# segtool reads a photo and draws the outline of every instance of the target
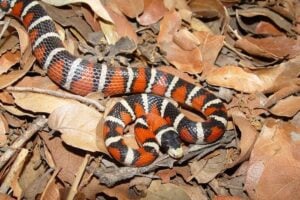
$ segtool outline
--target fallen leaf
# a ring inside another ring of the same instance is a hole
[[[252,199],[300,199],[300,194],[298,189],[300,186],[300,139],[300,129],[290,124],[291,123],[270,119],[265,124],[254,146],[254,148],[251,154],[250,161],[245,184],[245,188]]]
[[[138,17],[137,16],[137,20],[141,25],[145,26],[153,24],[157,22],[164,16],[165,12],[167,12],[167,9],[166,9],[162,0],[144,0],[144,10],[142,15]]]
[[[227,155],[226,150],[219,150],[210,155],[209,155],[205,158],[202,159],[198,161],[194,161],[190,164],[192,177],[191,175],[190,179],[195,178],[198,183],[207,183],[213,179],[220,173],[225,170],[227,162]]]
[[[121,0],[114,0],[114,1],[118,6],[119,9],[127,16],[131,18],[135,18],[136,17],[142,13],[144,9],[144,1],[142,0],[129,0],[125,1]]]
[[[232,88],[236,90],[248,93],[259,92],[266,92],[273,88],[274,89],[276,85],[278,85],[279,79],[287,83],[292,81],[292,79],[285,79],[286,73],[291,70],[297,70],[297,68],[289,68],[282,65],[273,68],[267,69],[263,69],[252,71],[246,71],[239,67],[233,66],[226,66],[218,68],[209,73],[206,78],[208,83],[214,85],[225,87]],[[280,86],[284,86],[283,82],[281,82]]]
[[[249,158],[250,155],[254,144],[256,140],[258,133],[256,129],[252,126],[250,121],[247,119],[245,117],[242,113],[234,113],[232,116],[234,124],[238,127],[241,132],[241,137],[239,145],[240,151],[238,158],[236,158],[234,162],[229,165],[229,168],[233,167]]]
[[[179,199],[182,200],[191,200],[188,193],[181,188],[181,187],[174,184],[169,183],[167,184],[161,184],[161,182],[157,180],[155,180],[154,182],[153,180],[147,191],[147,196],[143,198],[140,199],[143,200],[162,200],[160,199],[169,200]]]
[[[56,6],[62,6],[75,3],[85,3],[89,5],[90,7],[97,15],[106,20],[113,23],[115,21],[113,21],[108,13],[100,1],[88,0],[63,0],[65,1],[57,0],[42,0],[43,2]]]
[[[293,58],[300,54],[300,40],[298,39],[296,40],[291,38],[287,38],[286,36],[271,37],[261,38],[255,38],[251,37],[247,36],[249,37],[244,37],[238,40],[235,44],[235,46],[242,49],[252,55],[254,55],[269,58],[278,59],[282,59],[286,57],[291,58]]]
[[[1,65],[0,71],[0,75],[7,72],[9,69],[20,61],[20,52],[18,51],[14,53],[10,52],[12,51],[8,51],[5,53],[0,58],[0,67]]]
[[[300,97],[298,96],[290,96],[282,100],[279,100],[270,110],[270,112],[278,116],[290,117],[294,116],[298,111],[299,113],[300,107]]]
[[[62,133],[62,140],[67,144],[77,148],[93,152],[98,151],[102,152],[107,153],[106,148],[103,142],[97,140],[96,135],[96,130],[98,122],[101,120],[102,116],[101,114],[92,108],[89,107],[82,104],[69,104],[57,108],[50,114],[48,122],[49,126],[54,130],[56,130]],[[98,142],[98,146],[96,143]]]
[[[274,12],[266,8],[247,8],[249,9],[242,10],[238,10],[236,11],[238,16],[240,15],[241,16],[251,18],[251,17],[264,16],[269,18],[274,23],[279,27],[284,30],[291,34],[293,34],[292,31],[292,24],[285,19],[285,18]]]
[[[220,20],[222,24],[220,26],[221,32],[223,32],[224,28],[228,25],[229,19],[227,16],[226,11],[221,1],[217,0],[208,0],[210,1],[204,0],[191,0],[188,5],[189,5],[194,14],[203,18],[207,18],[212,19],[216,17],[220,18],[222,20]]]
[[[57,168],[62,170],[58,173],[58,178],[67,183],[72,184],[75,178],[77,171],[79,168],[84,158],[83,154],[85,153],[78,150],[70,148],[67,148],[59,137],[53,137],[46,132],[43,131],[39,133],[39,134],[45,143],[49,150],[55,163]]]
[[[283,33],[276,27],[272,24],[268,22],[262,21],[263,22],[259,22],[255,28],[255,33],[258,34],[273,36],[280,36],[284,34],[285,33]]]
[[[11,71],[11,72],[6,74],[2,74],[0,77],[0,89],[2,89],[12,84],[24,76],[29,70],[32,66],[35,60],[35,59],[33,56],[28,56],[28,58],[25,54],[25,57],[24,55],[21,62],[22,68],[23,69],[17,70]],[[24,64],[23,66],[23,62],[24,61],[26,61]],[[27,54],[29,55],[29,53]]]
[[[191,50],[185,50],[176,44],[173,39],[176,32],[180,29],[181,19],[177,12],[173,11],[174,12],[168,12],[164,17],[160,25],[160,32],[157,39],[159,47],[162,51],[166,52],[166,59],[180,70],[184,72],[195,73],[201,73],[202,69],[202,56],[199,48],[195,48]],[[185,40],[190,41],[190,39],[181,37],[180,39],[176,37],[176,40]],[[181,41],[182,44],[185,41]]]

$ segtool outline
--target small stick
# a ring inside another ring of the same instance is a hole
[[[84,97],[77,95],[67,93],[63,92],[56,91],[44,89],[39,88],[27,87],[8,87],[7,89],[8,91],[25,92],[32,92],[36,93],[47,94],[53,96],[62,98],[66,98],[76,100],[83,103],[90,105],[92,105],[100,111],[104,111],[105,109],[105,107],[95,100]]]
[[[47,123],[47,119],[41,116],[40,116],[36,119],[35,119],[28,129],[19,137],[16,140],[10,147],[0,158],[0,170],[14,154],[14,153],[24,145],[35,133],[45,127]]]

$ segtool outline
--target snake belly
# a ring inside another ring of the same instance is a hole
[[[227,125],[227,112],[225,107],[221,100],[211,93],[204,89],[188,82],[176,76],[161,71],[154,68],[144,67],[135,68],[127,67],[109,67],[104,63],[93,63],[73,55],[66,50],[60,37],[57,31],[53,20],[41,6],[38,1],[28,0],[0,0],[0,10],[5,13],[12,15],[21,21],[27,30],[32,47],[33,53],[41,67],[46,71],[50,79],[63,88],[73,93],[81,95],[86,95],[92,92],[100,92],[106,96],[140,93],[155,94],[153,95],[143,95],[131,97],[137,101],[139,105],[130,105],[131,100],[130,96],[122,102],[121,109],[115,109],[110,113],[115,113],[106,117],[104,127],[105,139],[107,147],[111,155],[118,161],[126,165],[143,166],[151,163],[156,158],[158,149],[152,141],[146,139],[141,136],[141,147],[135,151],[128,147],[120,137],[123,133],[119,132],[126,125],[134,119],[132,112],[138,118],[139,122],[136,126],[143,127],[143,120],[151,122],[148,111],[164,118],[168,125],[162,120],[160,131],[166,129],[170,130],[172,124],[181,139],[189,143],[208,143],[213,142],[220,138],[224,133]],[[196,111],[200,112],[206,117],[206,121],[202,122],[195,122],[191,124],[184,115],[174,108],[167,109],[171,104],[166,102],[163,97],[167,97],[172,99],[184,106],[192,108]],[[160,110],[155,112],[151,109],[146,109],[150,106]],[[123,116],[125,112],[130,115],[130,120]],[[147,104],[144,100],[151,99],[152,103]],[[157,140],[164,140],[164,136]],[[161,106],[159,102],[165,102]],[[161,110],[165,110],[162,116]],[[148,130],[145,124],[144,130]],[[158,143],[164,143],[164,141],[158,141]]]

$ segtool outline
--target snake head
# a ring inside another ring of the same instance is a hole
[[[175,129],[171,128],[169,128],[168,131],[164,132],[164,133],[161,137],[160,141],[161,143],[161,149],[163,152],[167,152],[171,157],[177,159],[183,156],[182,142],[181,141]]]

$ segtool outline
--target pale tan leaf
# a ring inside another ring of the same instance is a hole
[[[58,131],[62,133],[62,137],[63,141],[69,145],[82,149],[95,152],[96,151],[106,152],[106,147],[103,145],[97,145],[96,132],[96,128],[99,121],[101,120],[102,116],[101,114],[92,108],[89,107],[82,104],[71,104],[69,105],[65,105],[57,108],[50,114],[48,123],[51,128]]]
[[[217,69],[208,74],[206,81],[210,84],[225,87],[232,88],[236,90],[248,93],[256,92],[260,91],[264,91],[272,87],[276,79],[285,69],[283,66],[278,67],[270,69],[264,69],[251,72],[248,72],[239,67],[233,66],[225,66]]]
[[[103,6],[101,2],[102,1],[88,0],[63,0],[65,1],[57,0],[42,0],[43,2],[56,6],[62,6],[75,3],[83,3],[88,4],[93,11],[99,16],[104,19],[110,22],[114,23],[106,9]]]
[[[15,103],[19,106],[26,110],[32,111],[33,112],[37,112],[50,113],[57,108],[64,105],[75,104],[79,104],[78,102],[74,100],[61,98],[52,96],[50,95],[37,93],[29,92],[12,92],[13,95],[15,99]]]
[[[142,0],[126,0],[128,1],[120,0],[114,0],[114,1],[118,6],[119,9],[127,16],[131,18],[135,18],[143,12],[144,8],[144,1]]]
[[[292,117],[293,116],[298,112],[299,112],[300,108],[300,96],[290,96],[282,100],[279,100],[276,105],[271,108],[270,111],[272,113],[278,116]]]
[[[145,26],[150,25],[155,23],[162,18],[165,13],[167,10],[164,5],[162,0],[145,0],[144,3],[145,4],[144,6],[145,8],[143,14],[139,17],[137,17],[137,20],[140,24]]]
[[[18,80],[26,74],[29,70],[33,64],[35,60],[36,59],[32,56],[31,55],[28,59],[26,58],[28,57],[24,56],[25,59],[23,59],[27,61],[26,62],[24,65],[22,65],[23,68],[19,70],[16,70],[6,74],[2,74],[0,77],[0,89],[2,89],[10,85]]]
[[[295,200],[300,198],[299,188],[300,186],[300,147],[299,143],[300,133],[299,129],[291,124],[283,121],[270,119],[265,124],[254,146],[249,162],[249,166],[246,177],[245,187],[251,199],[288,199]]]

